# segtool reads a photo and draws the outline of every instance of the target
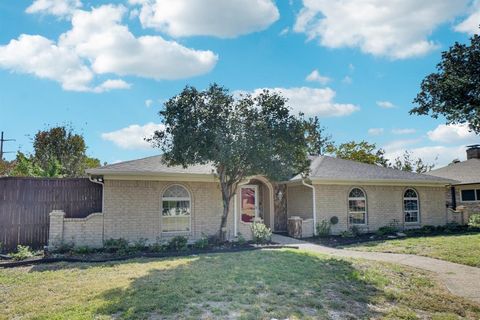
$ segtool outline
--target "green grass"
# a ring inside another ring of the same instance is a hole
[[[383,263],[352,260],[338,260],[319,255],[294,250],[264,251],[207,255],[162,259],[137,259],[128,261],[102,264],[75,264],[65,263],[0,270],[0,319],[195,319],[327,319],[331,318],[344,319],[382,318],[393,319],[414,319],[418,317],[436,319],[456,319],[460,317],[475,319],[480,318],[480,306],[450,294],[443,286],[437,284],[430,275],[421,271]]]
[[[361,244],[346,246],[345,248],[363,251],[369,251],[412,254],[430,257],[457,263],[471,266],[480,267],[480,233],[473,234],[432,236],[418,237],[399,239],[369,242]]]

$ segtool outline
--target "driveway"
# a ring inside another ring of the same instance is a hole
[[[271,241],[284,245],[290,245],[297,246],[301,249],[324,254],[328,254],[336,257],[357,258],[394,263],[396,263],[433,272],[436,276],[453,294],[467,298],[480,304],[480,268],[472,267],[436,259],[432,258],[406,254],[383,253],[377,252],[365,252],[342,249],[337,249],[324,246],[280,235],[274,234]]]

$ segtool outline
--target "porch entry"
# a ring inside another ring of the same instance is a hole
[[[239,220],[244,223],[250,223],[257,219],[261,219],[269,228],[274,229],[274,218],[273,209],[274,205],[273,200],[273,188],[269,181],[266,179],[260,177],[251,179],[248,183],[240,186],[239,199],[240,200],[239,207],[240,215]]]

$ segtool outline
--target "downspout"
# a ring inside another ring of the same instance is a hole
[[[102,186],[102,243],[104,242],[105,228],[105,222],[104,205],[104,183],[102,180],[102,182],[98,180],[94,179],[93,180],[91,175],[87,178],[93,183],[94,183],[98,184]],[[102,179],[103,180],[103,176]]]
[[[316,191],[314,186],[306,183],[304,179],[302,179],[302,183],[303,185],[312,189],[312,193],[313,211],[313,234],[315,237],[316,233],[317,218],[316,211]]]

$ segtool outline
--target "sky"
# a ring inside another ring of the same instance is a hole
[[[37,131],[56,125],[70,125],[85,137],[88,155],[112,163],[159,154],[143,140],[161,126],[158,112],[166,100],[177,94],[188,84],[203,89],[215,81],[231,90],[254,93],[265,88],[277,91],[287,97],[293,112],[301,111],[308,116],[318,115],[336,143],[365,140],[385,149],[387,158],[393,159],[407,151],[441,167],[456,158],[465,160],[465,145],[480,142],[480,137],[469,131],[466,125],[446,125],[444,118],[408,115],[423,78],[434,70],[443,52],[455,42],[467,43],[480,24],[480,0],[441,0],[437,1],[395,0],[130,0],[119,1],[57,0],[0,0],[0,130],[5,132],[5,137],[17,140],[5,144],[5,151],[32,152],[32,138]],[[5,157],[12,160],[16,153],[9,153]]]

